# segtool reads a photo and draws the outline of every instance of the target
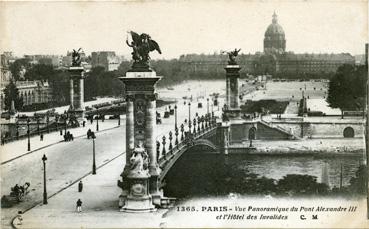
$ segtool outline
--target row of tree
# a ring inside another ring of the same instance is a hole
[[[342,111],[347,110],[352,110],[361,111],[365,105],[366,88],[367,76],[367,70],[365,66],[355,66],[346,64],[339,67],[335,75],[330,79],[328,92],[327,101],[332,108],[340,108]]]

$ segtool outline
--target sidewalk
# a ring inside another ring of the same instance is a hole
[[[27,138],[5,144],[1,146],[1,157],[0,155],[1,164],[7,163],[10,160],[14,159],[41,149],[64,141],[64,137],[60,135],[59,131],[55,132],[50,132],[49,134],[45,133],[44,136],[43,141],[40,141],[40,137],[41,136],[37,135],[30,137],[31,151],[27,151],[27,143],[28,139]],[[66,129],[76,138],[83,136],[86,136],[87,130],[89,129],[96,132],[96,119],[92,124],[87,121],[85,127],[71,128]],[[99,119],[99,131],[113,128],[118,126],[118,120],[106,120],[103,122]],[[64,133],[64,127],[63,130],[63,135]],[[121,119],[121,124],[123,123]]]
[[[78,182],[74,183],[68,188],[48,199],[48,205],[39,205],[28,211],[23,214],[23,225],[17,225],[17,219],[13,223],[18,228],[110,228],[126,228],[159,227],[162,220],[162,215],[168,210],[160,209],[157,212],[137,214],[120,212],[118,206],[118,198],[121,191],[117,184],[117,180],[120,179],[120,174],[124,168],[125,160],[125,156],[121,155],[109,163],[98,169],[96,175],[89,175],[82,180],[83,184],[83,192],[78,193]],[[76,201],[80,198],[83,203],[81,213],[76,213]]]

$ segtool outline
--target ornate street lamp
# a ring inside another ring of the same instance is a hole
[[[96,122],[97,120],[96,125],[96,131],[99,131],[99,121],[98,123],[99,117],[99,108],[97,108],[97,117]]]
[[[207,115],[209,112],[209,98],[207,98]]]
[[[47,199],[46,183],[46,162],[47,158],[45,154],[44,154],[42,158],[44,171],[44,185],[43,200],[43,204],[48,204]]]
[[[169,134],[169,150],[170,152],[173,148],[172,141],[173,138],[172,135],[172,131],[170,131]]]
[[[199,115],[197,118],[197,124],[198,128],[197,129],[198,133],[200,133],[201,129],[200,127],[201,119]]]
[[[96,169],[95,154],[95,140],[96,138],[95,133],[92,133],[93,147],[93,161],[92,170],[92,174],[95,175],[96,173]]]
[[[194,128],[193,129],[193,133],[196,134],[196,118],[193,119],[193,124]]]
[[[182,122],[181,127],[181,141],[185,140],[184,139],[184,125]]]
[[[160,142],[158,141],[156,141],[156,146],[157,160],[161,159],[160,158]]]
[[[30,139],[30,120],[28,117],[27,122],[27,131],[28,145],[27,143],[28,147],[27,146],[28,150],[29,152],[31,150]]]
[[[189,109],[189,114],[188,112],[189,116],[188,119],[189,133],[191,133],[191,104],[189,101],[188,105]]]
[[[165,158],[166,154],[165,146],[166,142],[166,139],[165,134],[162,138],[162,154]]]
[[[177,105],[174,106],[175,112],[175,130],[177,127]]]

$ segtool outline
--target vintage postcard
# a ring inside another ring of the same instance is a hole
[[[172,1],[0,1],[1,133],[1,228],[287,228],[369,228],[368,197],[368,0],[295,0],[238,0],[230,1],[184,0]]]

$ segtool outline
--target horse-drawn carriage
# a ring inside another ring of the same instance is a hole
[[[20,202],[24,201],[25,197],[29,192],[28,189],[31,183],[27,182],[22,186],[18,186],[18,184],[17,184],[13,187],[11,187],[11,191],[9,195],[3,195],[1,199],[1,207],[4,208],[11,207],[16,204]]]

